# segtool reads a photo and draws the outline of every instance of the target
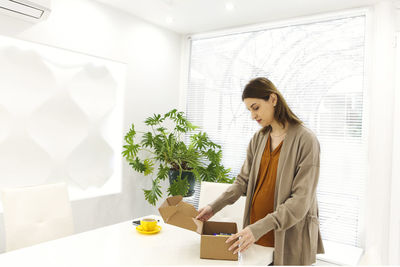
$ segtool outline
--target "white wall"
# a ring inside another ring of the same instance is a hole
[[[53,0],[50,17],[45,21],[37,24],[33,24],[0,14],[0,34],[25,40],[127,63],[127,76],[124,106],[124,131],[128,130],[131,122],[140,123],[148,116],[158,112],[164,112],[172,108],[178,107],[179,97],[180,66],[182,37],[177,34],[150,24],[120,11],[114,10],[104,5],[87,0]],[[151,213],[157,213],[156,209],[145,202],[142,187],[150,185],[149,179],[145,179],[136,173],[124,162],[123,166],[122,193],[77,201],[72,202],[76,233],[126,220]],[[4,231],[2,215],[0,213],[0,252],[4,252]],[[139,123],[138,128],[143,125]]]
[[[400,211],[398,203],[400,203],[400,167],[398,163],[400,162],[400,140],[397,138],[400,134],[400,2],[398,2],[396,13],[396,32],[397,36],[396,45],[396,63],[395,76],[396,82],[395,89],[393,123],[393,137],[392,170],[391,197],[389,237],[389,259],[388,263],[392,265],[400,264]]]
[[[390,189],[392,177],[393,127],[393,122],[395,83],[395,20],[394,7],[390,1],[384,1],[373,6],[373,13],[371,21],[372,26],[368,44],[372,45],[366,50],[367,72],[368,80],[366,81],[368,89],[368,98],[367,105],[369,113],[369,131],[368,135],[369,149],[368,158],[369,164],[365,208],[365,251],[360,263],[365,264],[388,264],[389,238],[390,234],[389,230],[390,208]]]

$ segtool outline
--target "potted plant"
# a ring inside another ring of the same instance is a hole
[[[191,133],[199,127],[193,125],[185,118],[184,113],[174,109],[164,114],[155,114],[145,120],[145,124],[151,128],[146,132],[136,132],[134,124],[131,125],[130,129],[124,137],[125,142],[122,154],[132,168],[137,172],[142,173],[146,176],[152,174],[157,166],[157,175],[152,178],[152,188],[148,190],[143,189],[145,198],[150,204],[155,205],[157,200],[162,196],[160,181],[164,180],[169,176],[170,184],[168,191],[168,195],[179,195],[188,196],[194,193],[193,188],[195,180],[228,183],[233,183],[227,176],[231,169],[226,169],[221,163],[222,155],[221,146],[212,142],[205,132]],[[142,133],[141,140],[136,141],[137,133]],[[185,137],[189,142],[184,142]],[[170,125],[170,130],[166,127]]]

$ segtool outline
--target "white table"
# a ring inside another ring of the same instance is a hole
[[[0,254],[0,266],[77,266],[97,266],[101,265],[114,266],[158,265],[267,265],[272,262],[273,248],[254,245],[240,256],[239,261],[212,260],[200,259],[200,234],[164,223],[161,217],[152,215],[147,217],[159,219],[162,230],[156,235],[144,235],[137,232],[131,221],[124,222],[55,240],[39,244],[34,246]]]

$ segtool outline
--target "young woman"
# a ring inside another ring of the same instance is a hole
[[[232,185],[219,197],[215,201],[200,209],[197,219],[206,221],[225,206],[233,203],[242,195],[246,196],[246,207],[244,212],[243,223],[244,229],[229,238],[227,244],[240,237],[229,249],[235,253],[245,251],[254,243],[264,246],[274,247],[274,265],[310,265],[316,262],[316,253],[325,253],[320,235],[316,191],[319,176],[320,158],[320,147],[316,136],[304,126],[297,116],[291,110],[283,97],[270,80],[261,77],[251,80],[246,86],[242,94],[242,98],[253,119],[257,121],[263,128],[254,135],[248,146],[246,159],[239,174]]]

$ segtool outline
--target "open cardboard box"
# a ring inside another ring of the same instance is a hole
[[[214,233],[228,233],[233,234],[237,233],[237,225],[233,222],[215,222],[211,221],[203,222],[194,218],[198,215],[198,211],[190,204],[182,201],[182,196],[174,196],[166,199],[163,204],[159,207],[159,211],[165,223],[173,225],[199,233],[201,235],[200,254],[200,258],[208,259],[231,260],[238,260],[238,254],[233,254],[233,251],[229,251],[228,249],[233,242],[228,244],[225,243],[229,236],[215,236]]]

